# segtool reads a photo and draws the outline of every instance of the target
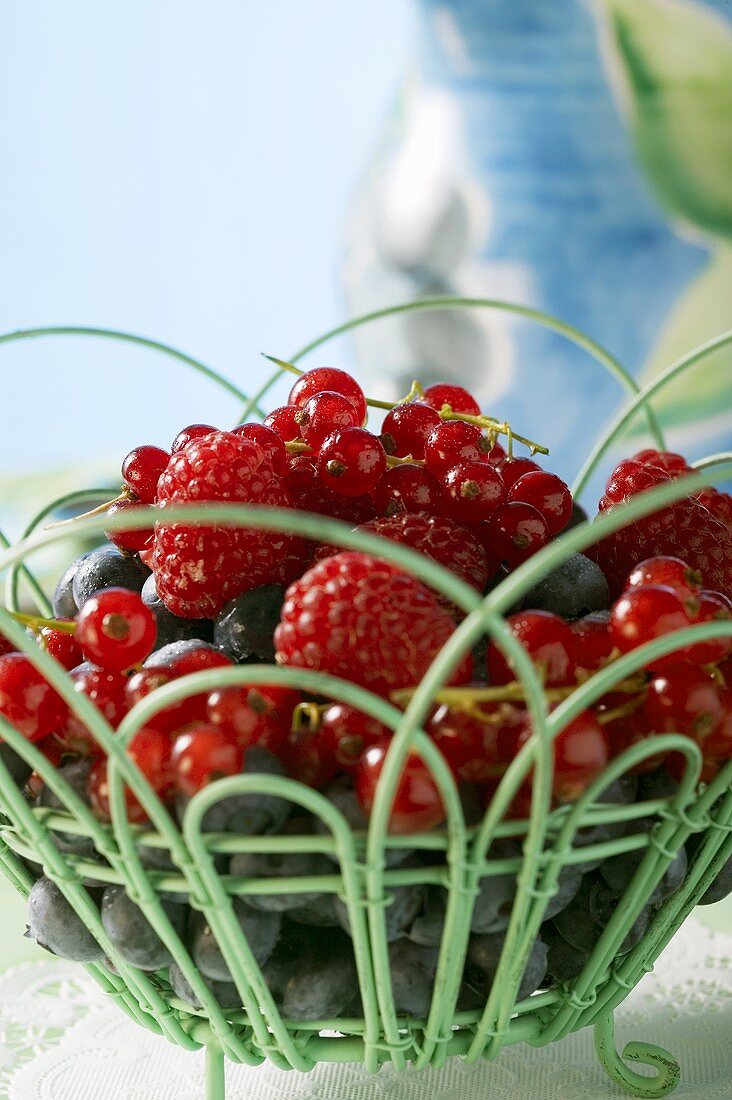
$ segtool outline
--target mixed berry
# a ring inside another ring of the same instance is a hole
[[[325,366],[299,375],[285,406],[229,432],[198,423],[182,429],[169,448],[138,446],[122,462],[122,494],[108,508],[144,526],[110,532],[108,545],[70,564],[55,588],[53,620],[22,616],[43,648],[68,670],[73,686],[115,730],[136,704],[193,673],[256,664],[257,682],[195,693],[157,708],[126,748],[157,798],[181,821],[192,797],[222,778],[254,773],[290,777],[320,790],[357,832],[366,830],[392,735],[388,727],[351,704],[268,681],[268,664],[339,676],[402,709],[464,616],[453,602],[386,558],[285,532],[168,518],[176,505],[242,504],[319,513],[421,553],[478,593],[485,593],[582,517],[565,482],[540,464],[545,449],[481,412],[471,393],[449,383],[420,388],[386,411],[380,434],[366,427],[370,402],[348,373]],[[732,497],[709,487],[624,528],[544,575],[506,617],[507,626],[533,663],[552,709],[595,673],[642,645],[690,626],[732,619]],[[720,635],[653,658],[565,725],[553,741],[555,807],[575,801],[619,753],[647,741],[649,752],[620,780],[607,786],[599,801],[619,805],[670,796],[686,767],[681,754],[653,752],[653,736],[679,732],[699,744],[706,783],[732,758],[732,637]],[[234,914],[284,1014],[296,1020],[359,1014],[348,908],[333,892],[277,889],[278,879],[333,874],[333,856],[300,851],[217,856],[219,871],[244,879],[272,879],[272,891],[235,895]],[[479,822],[507,768],[533,735],[524,687],[500,645],[492,639],[463,656],[437,695],[424,727],[457,783],[468,827]],[[595,860],[589,848],[627,832],[649,834],[654,818],[579,829],[574,846],[588,848],[588,860],[564,867],[527,965],[520,995],[576,977],[638,868],[643,849]],[[0,639],[0,713],[36,745],[101,822],[112,814],[107,759],[92,732],[28,660]],[[439,885],[394,886],[385,913],[397,1011],[426,1015],[445,921],[446,891]],[[105,884],[91,880],[106,935],[127,964],[161,972],[173,995],[196,1007],[197,997],[143,914],[121,886]],[[420,833],[444,830],[445,808],[436,780],[419,755],[410,751],[398,779],[388,831],[415,839],[386,850],[386,866],[423,867],[436,860],[435,846],[420,847]],[[484,877],[475,901],[460,1006],[469,1010],[482,1003],[496,971],[516,889],[516,871]],[[308,835],[324,831],[321,820],[277,795],[248,793],[223,797],[204,813],[203,830],[219,833]],[[83,961],[103,960],[104,952],[53,882],[40,874],[29,898],[29,934],[55,953]],[[164,910],[222,1007],[240,1004],[226,960],[206,922],[184,893],[165,893]],[[617,465],[600,502],[600,512],[691,470],[682,456],[648,449]],[[621,947],[621,954],[639,940],[657,907],[681,885],[700,841],[694,836],[676,856]],[[58,811],[64,803],[2,743],[0,758],[31,803]],[[89,837],[55,830],[52,839],[68,857],[102,863]],[[154,872],[177,871],[167,852],[141,845],[139,858]],[[494,842],[487,858],[521,861],[521,844],[511,838]],[[532,793],[530,774],[509,810],[509,819],[528,817]],[[125,787],[126,814],[134,826],[148,823],[146,807]],[[732,889],[732,867],[725,867],[703,900],[714,901]],[[528,446],[530,457],[513,456],[516,441]]]

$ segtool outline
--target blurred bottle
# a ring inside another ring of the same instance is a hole
[[[716,277],[719,308],[707,310],[705,334],[696,331],[690,288],[707,277],[717,243],[732,231],[732,180],[692,180],[692,189],[724,188],[720,225],[710,225],[688,197],[687,177],[699,168],[685,162],[683,124],[694,132],[693,158],[704,150],[693,113],[719,112],[719,83],[732,82],[732,31],[711,8],[731,13],[724,0],[701,7],[686,0],[520,0],[421,0],[418,67],[355,203],[347,241],[345,280],[350,315],[421,296],[448,293],[506,299],[541,308],[584,330],[607,347],[636,375],[659,368],[649,361],[663,327],[668,355],[732,325],[732,300],[724,271]],[[518,430],[552,446],[552,467],[570,477],[622,397],[616,381],[565,340],[532,324],[490,310],[411,314],[372,325],[355,333],[361,370],[375,386],[398,397],[416,375],[425,381],[454,378],[477,392],[486,411],[508,418]],[[666,409],[670,423],[688,421],[690,401],[676,388],[678,410]],[[713,386],[695,417],[718,414],[719,398]],[[682,331],[670,333],[674,311],[687,306]],[[710,38],[723,53],[710,66]],[[730,419],[717,432],[732,444]],[[679,110],[679,92],[689,96],[690,111]],[[669,148],[668,163],[658,163],[658,148]],[[727,114],[727,141],[732,141],[732,114]],[[700,102],[699,86],[712,83]],[[718,145],[723,128],[708,141]],[[709,431],[700,449],[709,452]]]

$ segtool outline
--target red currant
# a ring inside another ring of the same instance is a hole
[[[289,468],[289,457],[285,447],[283,438],[268,425],[256,423],[246,423],[235,428],[232,433],[243,438],[250,439],[258,443],[270,458],[275,472],[281,476],[287,475]]]
[[[611,609],[611,633],[614,643],[622,653],[628,652],[647,642],[690,626],[690,621],[685,604],[673,588],[656,585],[648,585],[627,590],[616,602]],[[680,659],[678,653],[654,659],[651,666],[657,671],[668,667]]]
[[[473,461],[486,462],[491,448],[489,441],[480,428],[475,425],[459,420],[442,421],[430,431],[425,444],[425,458],[427,465],[438,478],[446,474],[452,468],[460,463]]]
[[[721,694],[711,674],[685,663],[669,667],[665,672],[654,675],[649,684],[647,694],[643,704],[643,711],[651,729],[656,733],[679,733],[692,737],[702,743],[721,723],[723,712]]]
[[[494,778],[504,770],[500,763],[498,726],[493,723],[482,722],[469,714],[440,705],[425,727],[456,776],[469,782],[483,782]]]
[[[442,824],[446,816],[440,794],[435,782],[426,765],[416,753],[411,751],[408,755],[396,788],[388,829],[393,834],[406,834],[431,830]],[[355,785],[359,800],[366,814],[370,813],[375,797],[379,778],[390,742],[388,738],[369,747],[363,754],[356,770]]]
[[[336,776],[339,767],[333,752],[333,745],[328,731],[299,728],[290,733],[282,749],[281,756],[287,770],[293,776],[306,785],[320,790]]]
[[[389,516],[403,512],[408,513],[423,512],[436,515],[441,508],[442,496],[439,482],[427,468],[414,464],[408,463],[390,468],[379,482],[374,493],[374,502],[379,516]]]
[[[720,763],[732,759],[732,689],[727,688],[720,691],[720,699],[722,711],[721,719],[714,730],[706,736],[702,746],[705,760],[711,760]]]
[[[571,684],[575,679],[575,669],[573,655],[575,648],[575,640],[567,623],[557,615],[540,610],[526,610],[512,615],[506,620],[510,630],[542,672],[545,684],[551,686]],[[495,642],[491,641],[488,646],[487,657],[488,674],[490,683],[498,685],[509,683],[515,676],[512,664],[506,660]]]
[[[317,462],[318,475],[325,486],[342,495],[351,497],[372,493],[387,468],[385,451],[378,438],[363,428],[352,427],[335,431],[327,437],[321,448]]]
[[[469,461],[452,468],[444,478],[444,490],[443,497],[445,513],[451,518],[467,523],[477,523],[487,519],[505,499],[505,489],[499,471],[491,464],[479,461]]]
[[[77,618],[77,639],[86,657],[106,669],[120,671],[140,662],[150,654],[155,643],[156,633],[156,622],[154,614],[143,602],[137,593],[124,588],[112,587],[100,591],[85,602]]]
[[[631,713],[616,717],[604,723],[603,727],[612,757],[616,757],[635,745],[652,737],[642,706]],[[618,706],[627,704],[629,696],[616,693],[603,697],[596,709],[599,717]],[[665,754],[656,754],[648,757],[631,769],[631,774],[646,774],[658,768],[666,759]]]
[[[197,423],[189,425],[180,431],[176,436],[171,446],[171,453],[174,454],[180,451],[193,441],[218,432],[219,429],[209,424]]]
[[[416,401],[394,406],[385,416],[382,427],[381,439],[387,454],[402,457],[410,456],[418,461],[424,458],[426,439],[432,429],[442,421],[435,408],[421,402]]]
[[[332,391],[346,396],[354,403],[359,417],[359,424],[364,424],[367,416],[367,406],[366,399],[360,386],[352,376],[345,372],[336,368],[320,367],[304,372],[293,386],[289,396],[289,404],[303,407],[312,395],[325,391]]]
[[[340,770],[351,772],[356,768],[360,757],[365,750],[380,740],[390,736],[390,730],[377,720],[354,707],[343,703],[331,703],[323,713],[321,719],[321,738],[332,746],[332,755]]]
[[[684,653],[685,660],[697,665],[715,664],[725,659],[732,651],[732,636],[714,638],[691,646]],[[729,600],[721,593],[701,591],[696,599],[698,611],[694,620],[695,624],[729,621],[732,617],[732,611]]]
[[[169,737],[160,730],[142,727],[127,746],[126,752],[157,795],[165,800],[169,797],[171,782],[171,745]],[[111,818],[110,794],[108,779],[108,766],[106,758],[101,758],[93,765],[89,779],[89,793],[92,806],[96,814],[105,821]],[[127,817],[130,822],[140,824],[147,820],[147,814],[131,789],[124,784],[123,788]]]
[[[165,666],[144,667],[133,675],[127,683],[126,694],[128,705],[131,706],[165,684],[192,673],[219,667],[230,667],[234,662],[222,652],[203,646],[180,655]],[[207,714],[207,693],[197,693],[158,711],[150,721],[151,725],[170,733],[196,722],[205,721]]]
[[[495,441],[492,446],[488,456],[488,460],[492,465],[499,466],[507,458],[506,451],[498,441]]]
[[[482,528],[481,539],[490,558],[498,564],[505,563],[509,568],[513,568],[525,561],[549,542],[549,530],[544,516],[533,506],[522,502],[514,502],[501,505],[493,512]]]
[[[279,436],[285,443],[300,440],[300,426],[297,419],[300,409],[295,405],[288,405],[275,408],[265,418],[263,424]]]
[[[425,404],[439,411],[447,404],[453,413],[474,416],[481,416],[481,411],[478,402],[465,388],[451,383],[443,382],[433,384],[425,389],[422,398]]]
[[[329,435],[336,430],[360,426],[361,422],[358,410],[351,399],[342,394],[331,391],[324,391],[313,395],[296,415],[301,436],[312,449],[318,450]]]
[[[118,672],[108,671],[91,664],[85,663],[72,670],[70,674],[74,689],[85,696],[92,702],[112,728],[116,729],[127,711],[128,705],[125,692],[126,678]],[[84,754],[100,754],[102,750],[90,731],[71,709],[70,709],[62,741],[70,750]]]
[[[513,502],[522,502],[533,506],[541,513],[546,522],[550,536],[555,536],[567,525],[572,512],[572,496],[569,488],[557,475],[541,470],[536,470],[524,474],[515,481],[508,492],[508,501]]]
[[[182,794],[190,797],[212,782],[220,778],[240,774],[244,759],[244,750],[234,737],[219,727],[203,723],[199,723],[177,737],[173,746],[171,758],[171,772],[176,789]]]
[[[507,492],[509,492],[513,485],[522,477],[526,474],[532,472],[541,472],[541,468],[537,463],[530,459],[524,458],[510,458],[506,457],[498,466],[502,476]]]
[[[149,548],[152,544],[153,528],[144,528],[104,532],[108,540],[121,549],[136,552]],[[114,502],[107,511],[107,516],[111,518],[121,514],[126,514],[132,517],[134,512],[141,518],[144,511],[152,518],[155,510],[149,505],[136,500],[128,499]]]
[[[154,504],[158,480],[169,462],[170,454],[161,448],[149,445],[145,445],[134,449],[126,455],[122,465],[122,475],[124,483],[135,495],[137,499],[146,504]]]
[[[607,765],[610,755],[606,733],[590,711],[584,711],[560,731],[553,743],[554,761],[553,795],[562,802],[575,801]]]
[[[679,558],[668,556],[658,556],[641,561],[630,574],[626,583],[626,588],[631,588],[650,585],[660,585],[674,589],[683,600],[697,596],[702,586],[702,577],[699,571],[691,568]]]
[[[273,685],[246,685],[218,689],[209,695],[207,703],[208,720],[235,738],[242,747],[246,748],[254,744],[259,744],[279,755],[290,731],[293,709],[302,699],[301,693],[294,689]]]
[[[608,621],[604,616],[596,618],[590,615],[570,623],[569,628],[573,639],[572,643],[571,654],[577,668],[589,673],[595,672],[606,665],[610,659],[613,649],[613,642]]]
[[[41,646],[68,670],[75,668],[83,659],[80,647],[74,634],[48,627],[43,627],[40,632]]]
[[[0,714],[24,736],[30,741],[38,741],[63,728],[67,714],[67,705],[35,667],[26,655],[14,652],[0,656]]]
[[[54,734],[37,743],[36,747],[54,768],[58,768],[68,753],[65,747]],[[37,772],[33,772],[26,782],[26,789],[29,795],[34,799],[39,796],[45,784],[43,780]]]

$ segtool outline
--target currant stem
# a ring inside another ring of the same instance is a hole
[[[43,530],[50,530],[72,525],[79,521],[105,513],[114,504],[126,500],[131,499],[131,495],[129,491],[125,489],[117,496],[84,513],[69,518],[64,520],[53,522],[44,526]]]
[[[284,444],[288,453],[293,454],[302,454],[313,457],[317,457],[317,452],[306,443],[294,440]],[[393,467],[401,464],[418,465],[425,466],[424,460],[415,459],[410,456],[399,458],[401,457],[387,455],[386,459],[388,467]]]
[[[444,688],[435,694],[434,701],[468,712],[472,711],[477,715],[481,703],[523,702],[525,697],[524,685],[519,681],[513,681],[505,685],[480,687],[473,686]],[[645,679],[638,677],[619,682],[612,691],[635,696],[644,689]],[[576,685],[545,688],[546,697],[551,702],[559,702],[568,697],[576,690]],[[401,689],[392,692],[390,698],[398,707],[408,704],[417,689],[413,687]]]
[[[74,634],[76,630],[76,623],[72,621],[61,620],[32,615],[19,612],[9,611],[8,613],[17,621],[37,632],[44,628],[50,628],[63,633]]]

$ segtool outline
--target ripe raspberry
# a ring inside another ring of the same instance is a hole
[[[614,597],[619,595],[630,572],[640,561],[660,555],[677,557],[702,574],[706,588],[732,593],[732,535],[726,525],[696,498],[687,497],[643,519],[627,525],[587,550],[587,554],[594,559],[604,572]],[[680,476],[684,471],[678,467],[684,460],[668,453],[640,452],[640,456],[651,454],[665,465],[646,465],[637,458],[621,461],[613,472],[599,506],[602,512],[644,490]]]
[[[367,554],[345,551],[318,563],[288,589],[280,623],[275,632],[276,659],[279,664],[322,670],[386,695],[394,689],[417,684],[454,630],[452,618],[426,587],[391,564]],[[472,663],[468,655],[453,675],[450,683],[461,683],[469,680]]]
[[[306,552],[302,538],[279,533],[243,528],[160,523],[156,524],[152,564],[158,593],[171,612],[185,618],[211,618],[231,599],[255,586],[268,583],[288,583],[299,571]],[[257,442],[226,432],[217,432],[195,440],[173,455],[158,484],[157,504],[163,509],[170,505],[221,501],[263,504],[278,507],[292,507],[292,499],[282,480],[275,474],[269,457]]]
[[[399,513],[391,516],[379,517],[359,526],[358,530],[371,534],[378,535],[409,546],[437,562],[480,591],[484,588],[488,578],[488,571],[485,552],[473,534],[456,522],[446,518],[419,513]],[[315,561],[320,561],[334,553],[333,546],[323,545],[316,550]]]

